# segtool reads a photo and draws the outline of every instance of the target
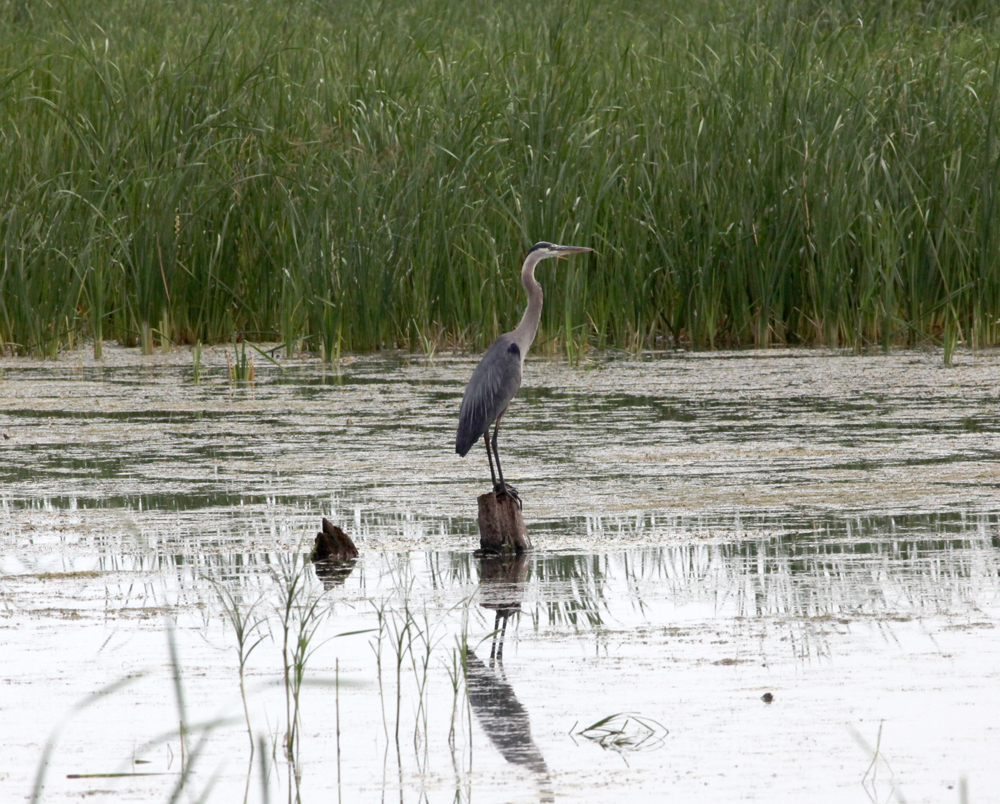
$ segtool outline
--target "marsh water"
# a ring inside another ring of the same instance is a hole
[[[52,362],[0,360],[0,619],[4,665],[0,694],[0,795],[5,800],[167,802],[179,787],[183,801],[596,801],[983,801],[1000,789],[1000,649],[995,631],[1000,609],[1000,353],[960,353],[950,368],[933,351],[862,355],[807,351],[592,355],[579,366],[533,357],[499,438],[506,477],[518,487],[535,551],[516,561],[477,558],[476,495],[488,489],[489,470],[481,446],[463,460],[452,453],[458,403],[476,356],[379,355],[344,359],[337,367],[299,358],[256,359],[252,383],[229,379],[226,349],[206,350],[198,383],[188,351],[151,355],[106,347],[102,361],[80,352]],[[295,770],[284,756],[288,717],[280,615],[290,576],[302,585],[297,618],[311,605]],[[350,534],[362,553],[356,564],[318,572],[302,560],[324,516]],[[246,667],[246,711],[240,695],[238,641],[222,602],[228,594],[257,627]]]

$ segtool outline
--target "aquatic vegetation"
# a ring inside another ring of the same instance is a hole
[[[247,344],[245,340],[235,345],[234,352],[234,359],[230,360],[228,352],[226,356],[230,382],[245,383],[253,382],[255,375],[255,368],[252,356],[247,356]]]
[[[285,757],[293,764],[298,756],[298,741],[301,719],[301,695],[307,663],[317,646],[314,642],[314,638],[327,612],[321,605],[324,601],[322,591],[317,591],[308,584],[307,562],[304,556],[296,554],[291,557],[279,560],[275,575],[278,587],[278,601],[276,605],[281,643],[284,691],[286,704],[286,730],[284,738]]]
[[[385,692],[382,675],[383,641],[389,648],[390,669],[394,669],[394,694],[395,708],[392,738],[398,755],[400,748],[400,731],[403,720],[402,706],[405,688],[404,669],[409,670],[416,702],[413,725],[413,750],[426,761],[428,740],[427,686],[431,668],[431,661],[441,637],[437,634],[439,623],[433,622],[426,606],[417,611],[412,604],[414,579],[405,561],[395,566],[390,566],[390,573],[394,580],[392,596],[372,604],[379,622],[373,646],[378,665],[380,696],[382,700],[383,726],[388,737],[388,726],[385,720]],[[453,653],[445,666],[457,700],[461,686],[459,668],[462,661]],[[452,722],[449,733],[449,744],[454,743],[454,719],[458,704],[453,704]]]
[[[178,726],[166,733],[153,736],[145,744],[135,747],[141,753],[153,747],[177,741],[180,748],[180,769],[175,773],[137,772],[133,762],[131,770],[102,773],[72,774],[67,778],[113,779],[140,776],[165,776],[173,780],[167,801],[176,802],[184,792],[190,794],[198,800],[208,800],[214,785],[214,776],[204,783],[196,775],[198,764],[218,730],[229,723],[221,718],[190,720],[181,663],[175,639],[174,623],[168,622],[165,628]],[[49,736],[38,762],[29,800],[31,804],[38,804],[43,798],[47,773],[62,729],[75,717],[92,706],[122,692],[142,679],[146,673],[134,673],[105,685],[76,704]],[[192,746],[190,738],[196,738]]]
[[[611,750],[621,753],[659,748],[669,731],[655,720],[632,713],[617,713],[598,720],[588,726],[577,729],[576,723],[571,730],[571,734],[588,740],[607,750]]]
[[[39,757],[29,802],[35,804],[41,800],[46,776],[51,758],[58,744],[58,740],[64,723],[68,722],[75,714],[97,703],[103,699],[114,694],[124,687],[136,681],[138,676],[129,676],[117,680],[106,685],[78,703],[65,717],[63,723],[50,734]]]
[[[192,378],[195,385],[201,381],[203,367],[202,362],[202,344],[198,340],[192,348]],[[98,357],[95,353],[95,358]]]
[[[261,597],[244,610],[238,597],[223,584],[208,578],[215,588],[227,619],[232,627],[236,642],[236,649],[238,658],[240,695],[242,701],[252,759],[254,748],[254,739],[248,704],[245,677],[246,664],[253,652],[268,635],[263,630],[266,623],[266,619],[254,615],[254,611],[261,602]]]
[[[0,350],[52,357],[80,336],[132,345],[230,342],[238,336],[310,346],[331,361],[343,352],[399,346],[431,355],[444,346],[483,347],[515,321],[521,300],[515,272],[525,248],[539,238],[590,244],[600,255],[571,268],[548,269],[540,343],[577,361],[586,348],[804,343],[854,347],[926,343],[979,346],[1000,342],[1000,248],[997,16],[987,2],[817,3],[801,0],[668,3],[556,0],[469,11],[452,0],[347,4],[141,4],[75,1],[0,17],[0,211]]]

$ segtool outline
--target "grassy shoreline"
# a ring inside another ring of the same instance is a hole
[[[456,2],[283,6],[258,2],[149,4],[82,0],[58,5],[19,1],[0,6],[0,350],[52,356],[83,338],[143,345],[266,339],[333,355],[383,348],[479,347],[515,324],[524,302],[516,274],[525,249],[539,238],[592,246],[599,255],[539,272],[547,298],[540,336],[553,348],[813,344],[848,347],[942,344],[947,358],[959,342],[974,347],[1000,344],[1000,158],[997,145],[1000,26],[985,3],[709,3],[512,2],[492,9]]]

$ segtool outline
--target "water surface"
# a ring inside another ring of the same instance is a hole
[[[1000,785],[992,754],[1000,713],[994,631],[998,610],[998,353],[962,354],[950,369],[935,354],[853,355],[799,351],[595,357],[581,368],[534,357],[500,436],[506,476],[519,488],[535,553],[509,563],[478,559],[475,496],[485,490],[489,471],[481,446],[463,460],[452,454],[458,403],[475,357],[388,355],[352,358],[332,369],[308,360],[257,361],[254,384],[229,382],[224,350],[208,351],[200,384],[187,351],[144,357],[131,350],[106,349],[103,362],[76,354],[52,363],[0,360],[0,607],[7,673],[0,692],[1,787],[16,799],[28,796],[45,743],[60,725],[42,800],[169,800],[181,766],[178,721],[204,736],[188,790],[214,800],[284,801],[295,792],[280,747],[286,718],[275,580],[327,517],[353,536],[363,555],[347,575],[306,576],[306,592],[324,597],[304,690],[299,792],[303,801],[627,801],[636,796],[707,800],[956,801],[963,777],[974,801]],[[247,667],[251,723],[271,753],[251,765],[231,627],[225,620],[215,583],[268,619]],[[167,644],[171,628],[177,642],[184,704],[178,704]],[[74,712],[93,692],[122,678],[131,683]],[[471,650],[456,693],[454,663],[463,643]],[[124,771],[162,775],[67,778]],[[409,635],[395,642],[387,623]]]

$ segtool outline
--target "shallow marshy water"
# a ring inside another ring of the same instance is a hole
[[[580,368],[533,357],[500,436],[506,476],[519,488],[535,552],[515,562],[478,559],[475,496],[486,488],[490,472],[480,446],[463,461],[452,453],[458,403],[476,357],[385,355],[349,359],[334,370],[306,360],[257,361],[253,384],[230,383],[224,350],[206,351],[200,384],[187,351],[151,356],[106,347],[103,362],[75,354],[53,363],[0,360],[0,609],[5,671],[0,691],[0,788],[11,801],[30,797],[47,743],[41,801],[168,801],[176,787],[211,801],[453,801],[500,802],[677,800],[942,801],[987,800],[1000,784],[993,748],[1000,737],[1000,650],[994,633],[1000,609],[999,353],[962,354],[950,369],[934,354],[851,355],[806,351],[655,355],[639,360],[599,355]],[[300,697],[298,781],[283,758],[289,711],[282,664],[282,608],[290,577],[299,579],[290,625],[310,635]],[[347,530],[363,553],[349,572],[319,574],[299,560],[323,515]],[[240,694],[236,637],[219,592],[233,596],[263,638],[246,662],[247,708],[256,746],[253,761]]]

